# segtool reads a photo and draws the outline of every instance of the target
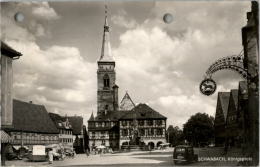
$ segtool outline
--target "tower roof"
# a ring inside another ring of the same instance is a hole
[[[104,27],[103,38],[102,42],[101,55],[99,61],[100,62],[113,62],[115,61],[113,56],[112,56],[110,43],[109,34],[109,27],[107,19],[107,10],[104,12],[106,13]]]
[[[91,118],[90,116],[89,121],[94,121],[94,116],[92,111]]]
[[[120,106],[120,110],[126,110],[127,111],[133,109],[135,106],[134,102],[133,102],[128,93],[127,91],[126,93],[121,101]]]

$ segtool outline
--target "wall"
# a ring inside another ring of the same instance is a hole
[[[8,127],[12,126],[13,118],[13,109],[12,90],[12,86],[13,78],[12,80],[13,75],[12,64],[12,60],[11,58],[4,55],[1,55],[1,123],[2,127]]]
[[[58,143],[58,134],[44,134],[38,133],[20,132],[11,132],[10,135],[13,140],[12,144],[17,145],[21,145],[21,144],[25,145],[29,145],[46,144],[54,144]]]

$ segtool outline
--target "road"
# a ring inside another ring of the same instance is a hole
[[[147,151],[140,151],[130,152],[111,154],[95,155],[91,155],[88,157],[84,154],[79,154],[74,158],[67,158],[62,161],[56,161],[51,165],[46,162],[30,162],[26,160],[21,160],[7,161],[5,165],[9,166],[64,166],[150,166],[148,167],[155,166],[175,166],[172,160],[172,156],[173,148],[170,148],[166,150],[156,150],[151,152]],[[199,155],[199,157],[222,156],[222,149],[218,148],[209,148],[205,149],[195,149],[195,153]],[[203,162],[198,162],[187,165],[192,166],[224,166],[222,165],[228,166],[235,166],[238,162],[224,162],[208,161]]]

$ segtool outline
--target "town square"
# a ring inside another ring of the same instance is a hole
[[[259,166],[259,47],[258,20],[259,10],[257,1],[214,1],[210,2],[150,1],[135,1],[61,2],[25,2],[1,2],[1,152],[1,166],[180,166]]]

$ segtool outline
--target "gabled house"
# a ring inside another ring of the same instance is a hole
[[[54,123],[49,116],[49,115],[46,109],[43,105],[34,104],[31,102],[25,102],[18,100],[13,100],[13,127],[11,128],[7,128],[6,131],[8,131],[12,139],[12,144],[17,145],[34,145],[41,144],[39,145],[50,144],[54,144],[59,142],[59,138],[58,137],[59,131],[56,127]]]
[[[243,130],[238,128],[238,116],[237,118],[238,112],[238,90],[236,89],[232,89],[230,93],[228,109],[226,123],[226,133],[227,141],[226,141],[229,146],[238,146],[239,144],[239,139],[238,135],[240,130]]]
[[[238,128],[241,129],[238,134],[239,139],[241,142],[239,143],[244,143],[248,142],[247,139],[248,139],[247,136],[249,136],[248,131],[246,130],[250,123],[248,116],[248,109],[247,111],[248,105],[248,88],[247,81],[241,81],[239,82],[238,93],[238,110],[237,114],[238,124]]]
[[[53,113],[49,113],[49,115],[52,120],[55,124],[57,129],[59,130],[59,143],[63,144],[61,145],[73,146],[73,141],[72,126],[70,122],[69,121],[68,117],[64,116],[66,117],[61,116],[58,114]]]
[[[68,116],[68,119],[72,127],[73,141],[73,146],[77,154],[78,153],[83,153],[84,151],[84,146],[83,129],[83,117],[79,116]]]
[[[228,109],[230,94],[230,92],[219,92],[218,95],[217,99],[217,103],[215,117],[214,123],[215,135],[215,145],[218,146],[223,146],[225,143],[226,134],[225,131],[226,125],[226,121]]]

